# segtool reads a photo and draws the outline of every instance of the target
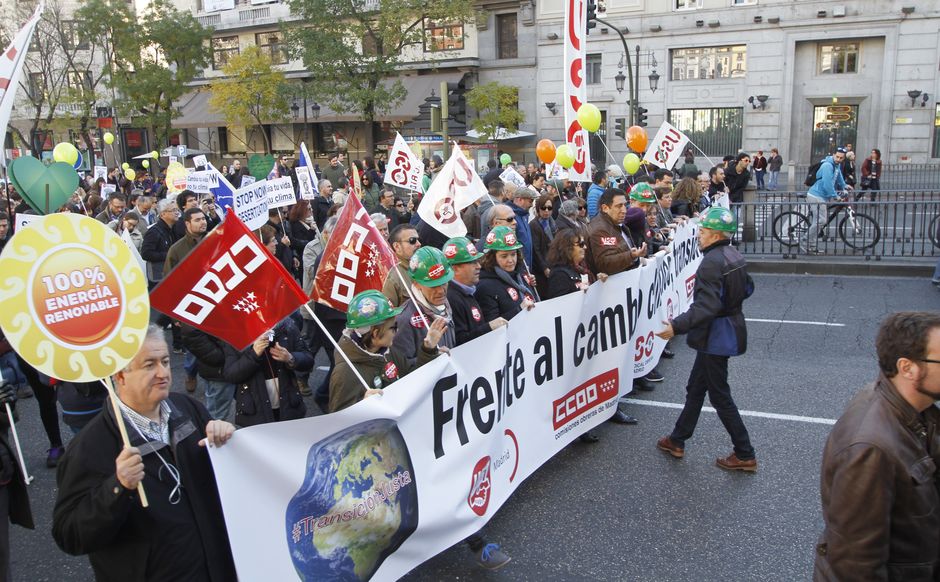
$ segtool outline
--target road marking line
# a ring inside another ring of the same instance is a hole
[[[824,418],[753,411],[739,410],[740,416],[748,416],[781,420],[786,420],[827,425],[834,425],[837,420]],[[644,400],[640,400],[631,398],[624,398],[620,400],[625,403],[657,407],[677,409],[682,409],[684,404],[676,403]],[[702,406],[702,410],[709,412],[717,412],[713,407]]]
[[[744,318],[748,322],[776,323],[783,324],[797,324],[823,326],[840,327],[845,327],[847,324],[824,322],[818,322],[794,320],[763,319],[755,318]]]

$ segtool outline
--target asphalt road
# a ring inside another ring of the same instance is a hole
[[[669,432],[679,412],[664,405],[681,403],[693,353],[680,342],[674,342],[677,357],[660,365],[666,381],[628,406],[641,422],[636,426],[603,425],[599,444],[572,444],[530,477],[484,529],[488,540],[500,543],[514,560],[498,573],[477,568],[465,546],[456,546],[421,565],[404,579],[414,581],[475,580],[538,581],[610,580],[665,581],[758,580],[762,582],[807,580],[811,577],[814,543],[822,527],[818,491],[818,470],[829,425],[812,419],[836,419],[853,393],[876,376],[873,342],[879,320],[894,310],[940,310],[940,293],[926,280],[756,274],[757,292],[744,306],[747,318],[839,324],[823,325],[750,321],[748,354],[731,360],[732,391],[741,410],[791,416],[795,418],[744,416],[761,465],[757,474],[729,474],[714,466],[715,458],[730,453],[730,441],[714,413],[705,412],[683,460],[675,460],[654,448],[656,439]],[[67,556],[56,547],[50,534],[55,488],[54,471],[44,467],[47,444],[34,398],[21,402],[19,430],[34,483],[29,488],[37,526],[34,532],[15,527],[11,530],[13,580],[69,582],[93,579],[86,558]]]

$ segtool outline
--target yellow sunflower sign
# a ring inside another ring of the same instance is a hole
[[[54,378],[67,381],[93,381],[107,377],[125,367],[137,353],[143,342],[149,321],[149,301],[146,277],[127,245],[115,232],[96,220],[75,214],[62,213],[44,216],[18,231],[0,254],[0,327],[13,348],[36,369]]]

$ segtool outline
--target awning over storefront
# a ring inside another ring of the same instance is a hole
[[[481,142],[490,141],[504,141],[523,138],[532,137],[534,133],[518,130],[514,132],[507,131],[505,128],[500,127],[497,132],[495,137],[490,140],[484,139],[477,130],[473,129],[466,131],[466,139],[469,141]]]
[[[441,82],[459,82],[464,75],[461,71],[423,75],[403,75],[399,77],[407,90],[407,94],[400,104],[388,112],[378,115],[376,121],[409,121],[418,115],[418,108],[430,94],[432,90],[438,95]],[[227,125],[223,116],[211,109],[208,102],[210,95],[208,88],[201,88],[183,96],[177,103],[180,108],[182,115],[173,120],[173,127],[181,129],[215,127]],[[361,115],[350,113],[340,114],[321,103],[320,113],[317,119],[308,119],[310,123],[321,122],[362,121]],[[382,82],[389,86],[395,81],[387,80]],[[294,122],[302,123],[302,116]],[[284,123],[283,119],[277,123]]]

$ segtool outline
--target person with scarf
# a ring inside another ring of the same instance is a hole
[[[448,285],[447,299],[451,306],[457,345],[461,345],[507,324],[506,320],[500,317],[488,322],[483,319],[482,311],[474,296],[480,276],[480,261],[484,256],[467,237],[455,237],[448,240],[443,247],[444,255],[454,272],[454,277]]]
[[[330,379],[328,412],[332,413],[349,407],[367,397],[379,394],[382,389],[439,355],[438,345],[447,325],[446,319],[439,319],[434,322],[419,347],[416,360],[410,363],[404,353],[394,346],[398,325],[396,317],[404,311],[404,306],[397,308],[378,290],[368,290],[355,295],[347,309],[345,331],[337,344],[347,358],[339,358]],[[355,372],[367,382],[371,388],[364,387]],[[350,362],[355,367],[355,371],[351,369]]]
[[[418,357],[420,348],[428,333],[427,329],[441,319],[447,324],[440,339],[440,347],[447,349],[455,347],[456,339],[451,306],[447,299],[448,282],[453,278],[453,271],[441,250],[431,247],[421,247],[414,253],[409,262],[409,272],[412,281],[410,297],[402,305],[403,309],[396,318],[398,326],[393,345],[396,350],[402,353],[410,365],[414,365]]]
[[[551,243],[557,232],[557,226],[553,214],[556,203],[549,195],[542,195],[535,201],[536,215],[530,222],[530,227],[533,244],[533,272],[536,278],[536,285],[541,295],[547,287],[547,283],[550,272],[547,256]]]
[[[485,255],[481,263],[481,273],[475,296],[483,312],[484,319],[489,322],[501,317],[507,321],[523,310],[527,310],[534,306],[535,294],[525,276],[521,253],[522,245],[518,240],[513,229],[507,226],[497,226],[488,233],[484,248]]]

